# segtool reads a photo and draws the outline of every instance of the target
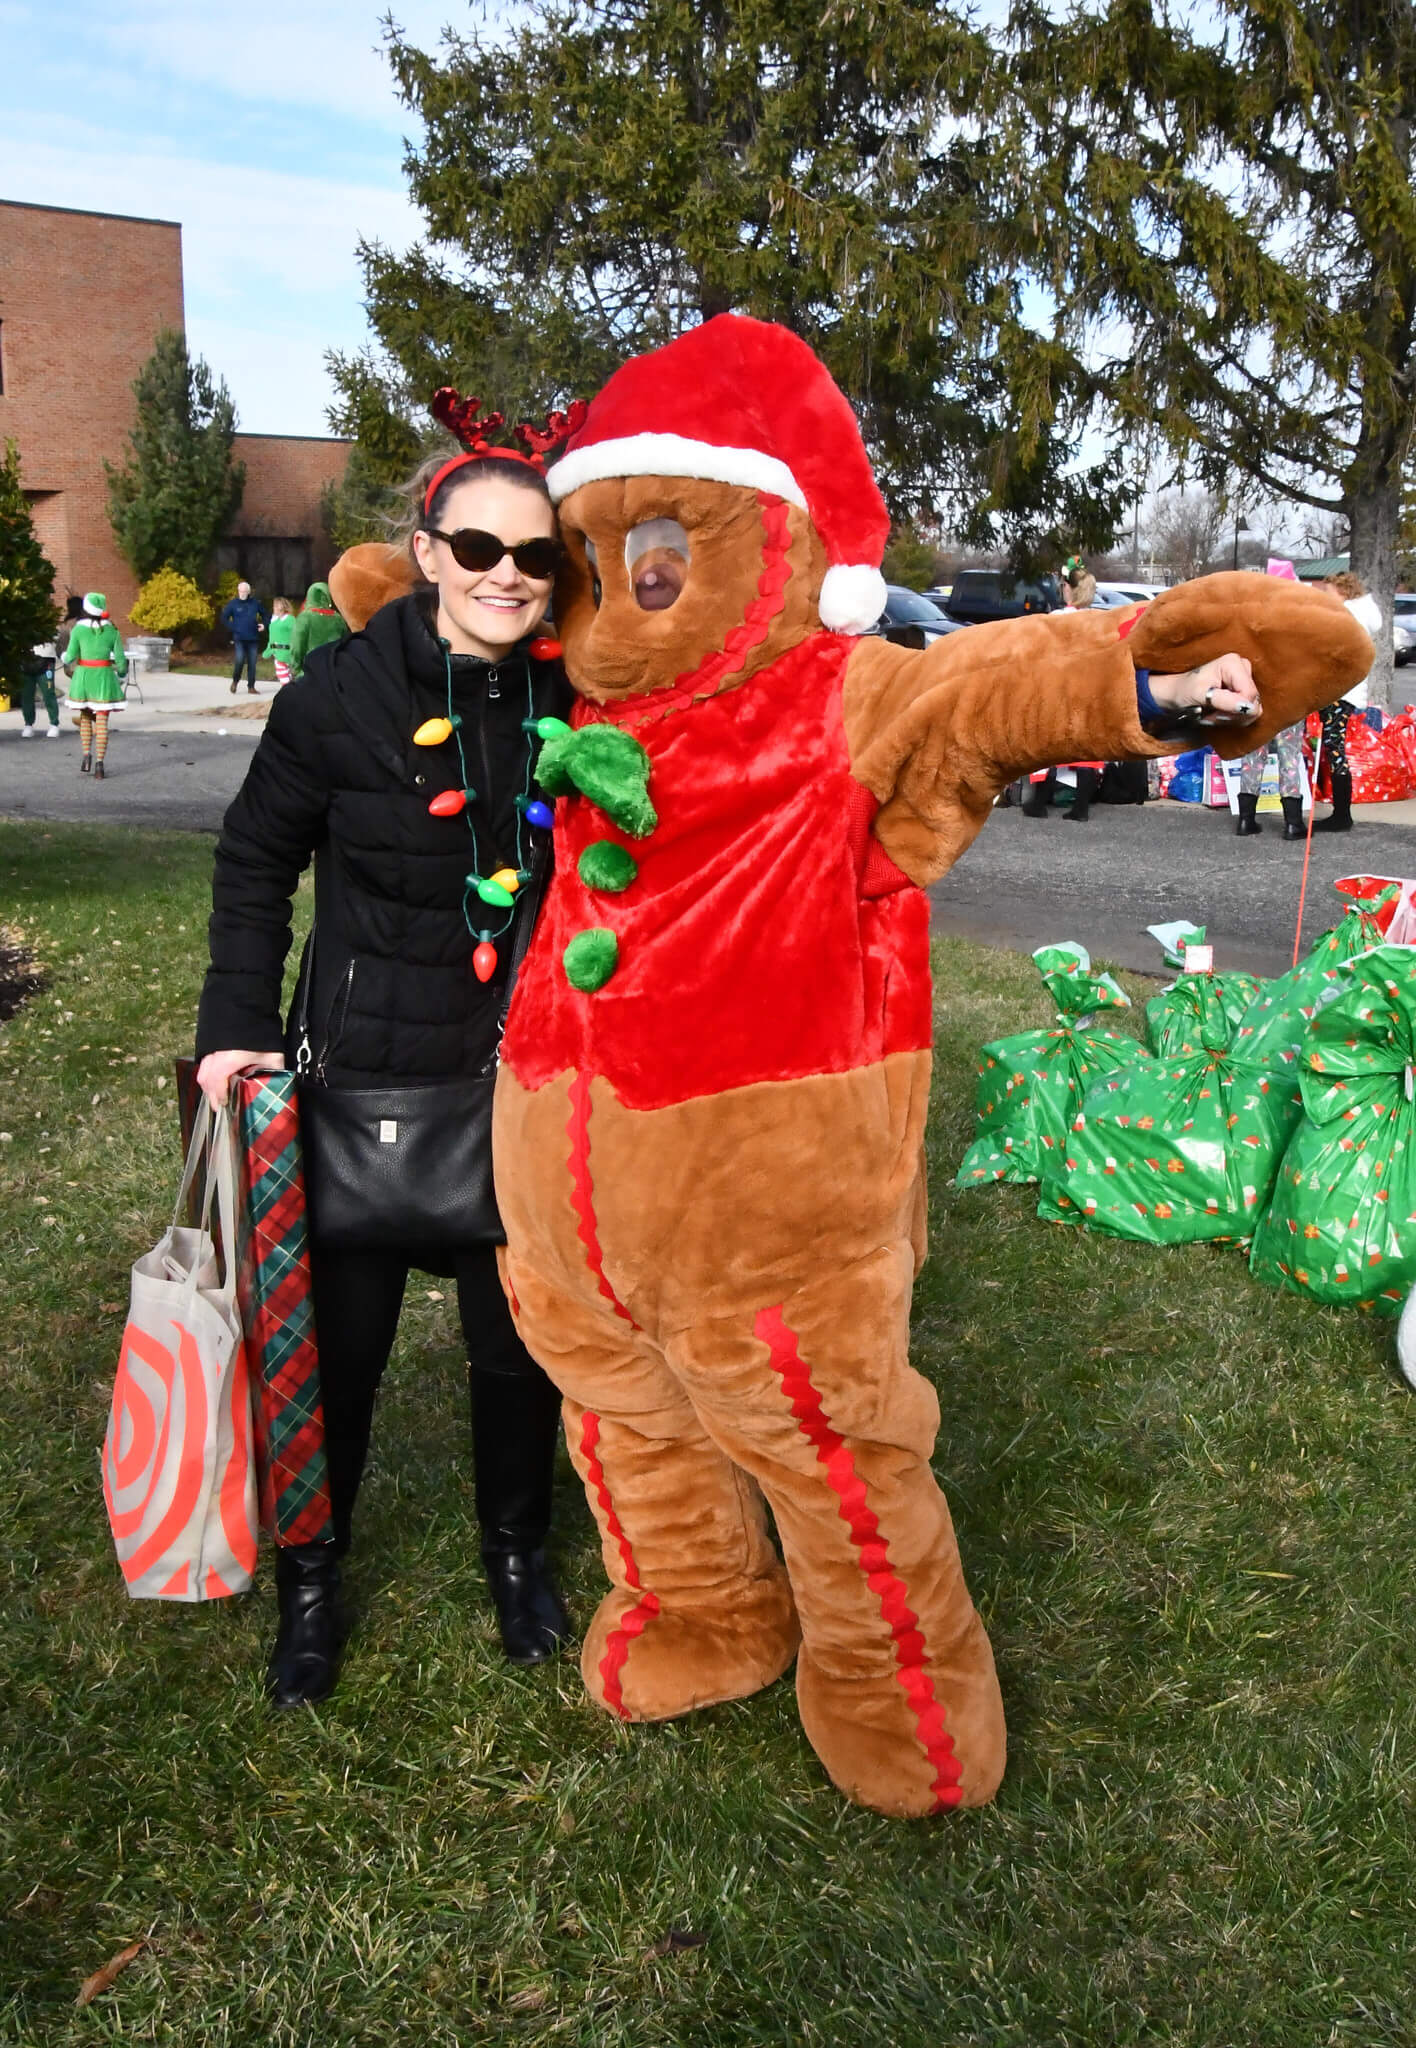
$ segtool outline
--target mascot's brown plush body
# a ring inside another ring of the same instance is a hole
[[[569,554],[554,611],[579,704],[574,731],[548,743],[541,779],[558,793],[555,879],[507,1021],[493,1142],[511,1301],[527,1344],[563,1391],[568,1442],[599,1525],[611,1588],[588,1630],[581,1667],[593,1698],[627,1720],[661,1719],[758,1690],[796,1663],[802,1725],[833,1781],[856,1802],[911,1817],[991,1798],[1005,1765],[1004,1717],[989,1642],[969,1597],[945,1501],[930,1470],[940,1404],[907,1360],[910,1289],[924,1251],[923,1135],[931,1062],[926,884],[943,874],[980,828],[998,791],[1022,771],[1081,757],[1142,757],[1171,750],[1138,724],[1136,671],[1182,672],[1226,651],[1251,660],[1264,712],[1218,744],[1237,754],[1335,694],[1371,660],[1368,640],[1331,598],[1256,576],[1217,576],[1167,594],[1142,611],[1056,615],[970,629],[919,653],[858,636],[880,613],[887,520],[849,407],[811,352],[783,329],[727,315],[624,367],[593,402],[551,477]]]

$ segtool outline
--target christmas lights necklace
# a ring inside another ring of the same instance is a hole
[[[550,807],[531,796],[535,743],[528,743],[521,791],[514,798],[516,814],[515,866],[501,862],[484,876],[472,806],[478,800],[468,770],[462,735],[463,717],[454,709],[452,659],[449,641],[439,638],[445,668],[446,714],[424,721],[413,734],[415,746],[440,746],[450,737],[456,744],[461,786],[436,795],[428,804],[429,814],[442,818],[463,814],[471,837],[473,869],[464,879],[461,910],[470,935],[476,940],[472,957],[473,972],[485,984],[497,969],[496,943],[512,926],[523,886],[530,878],[522,836],[526,825],[548,830],[555,821]],[[526,715],[521,728],[529,735],[549,736],[541,729],[560,730],[564,721],[535,717],[532,658],[560,653],[558,643],[538,639],[519,652],[526,685]],[[500,924],[487,929],[483,923],[488,908],[506,912]],[[485,681],[491,691],[500,681],[500,664],[491,664]],[[484,793],[490,818],[491,791]]]

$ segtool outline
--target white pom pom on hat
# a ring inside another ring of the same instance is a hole
[[[586,483],[607,478],[646,475],[697,477],[769,492],[807,511],[829,559],[818,603],[826,629],[853,635],[868,631],[884,609],[887,589],[880,569],[890,520],[849,403],[815,353],[787,328],[740,315],[724,313],[620,368],[591,403],[584,421],[547,477],[556,504]]]

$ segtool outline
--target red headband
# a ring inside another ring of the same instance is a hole
[[[583,422],[587,409],[584,401],[574,401],[567,415],[555,410],[548,415],[545,430],[523,423],[514,430],[531,453],[489,443],[485,436],[504,424],[504,415],[494,411],[480,418],[480,400],[474,397],[462,398],[453,387],[442,387],[434,394],[430,408],[434,416],[462,443],[462,452],[450,458],[433,476],[424,494],[423,515],[427,518],[434,496],[448,476],[467,463],[492,457],[518,462],[543,475],[546,454],[562,444]]]
[[[424,517],[428,517],[434,497],[445,479],[459,467],[489,458],[498,458],[515,462],[534,468],[540,473],[542,465],[512,449],[484,444],[480,447],[461,452],[453,456],[435,473],[426,490],[423,508]]]

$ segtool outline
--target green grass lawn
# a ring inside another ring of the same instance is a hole
[[[187,1045],[201,969],[209,840],[0,823],[0,902],[46,963],[52,986],[0,1032],[0,1419],[4,1597],[0,1610],[0,2042],[243,2044],[554,2042],[609,2048],[1182,2043],[1208,2048],[1416,2042],[1416,1404],[1390,1367],[1391,1326],[1260,1290],[1232,1250],[1150,1251],[1038,1223],[1024,1188],[954,1194],[948,1180],[970,1133],[975,1050],[983,1039],[1048,1017],[1032,963],[959,943],[939,947],[932,1257],[916,1295],[916,1358],[944,1398],[938,1466],[1000,1663],[1012,1758],[998,1803],[986,1812],[902,1825],[846,1806],[799,1734],[791,1686],[666,1727],[626,1731],[584,1702],[575,1663],[520,1674],[500,1663],[477,1560],[454,1314],[417,1281],[382,1409],[350,1575],[359,1620],[340,1691],[320,1712],[272,1720],[260,1692],[274,1608],[267,1571],[250,1599],[198,1608],[128,1602],[108,1544],[97,1466],[131,1260],[161,1233],[177,1168],[170,1056]],[[559,1559],[575,1613],[588,1617],[602,1585],[594,1528],[565,1467]],[[153,1945],[94,2005],[75,2009],[79,1981],[133,1938]]]

